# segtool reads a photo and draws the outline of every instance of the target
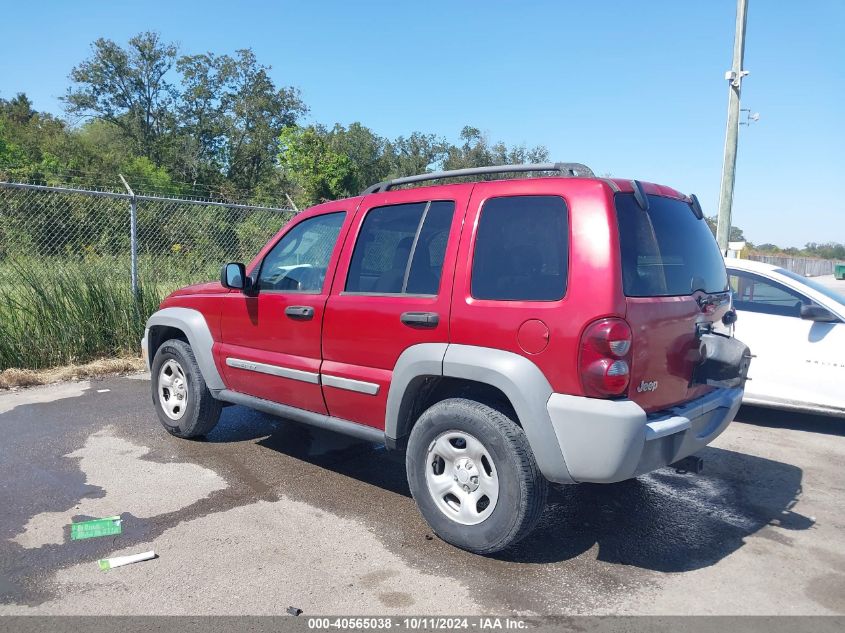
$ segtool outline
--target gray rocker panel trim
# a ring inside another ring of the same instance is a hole
[[[558,483],[573,483],[572,478],[567,468],[563,454],[546,406],[553,392],[551,387],[541,370],[530,360],[515,353],[484,347],[450,344],[443,359],[443,375],[485,383],[500,389],[509,399],[517,415],[535,456],[539,469],[548,480]]]
[[[171,327],[182,331],[186,336],[209,389],[214,392],[224,389],[225,385],[214,362],[212,354],[213,339],[204,317],[199,311],[193,309],[178,307],[172,307],[156,311],[148,320],[146,326],[148,331],[157,326]],[[149,345],[149,333],[145,334],[146,344]],[[150,366],[153,360],[148,348]]]
[[[378,429],[346,420],[294,407],[273,402],[245,394],[223,389],[216,397],[223,401],[245,406],[273,415],[355,437],[367,441],[377,443],[384,443],[385,439],[384,432]]]

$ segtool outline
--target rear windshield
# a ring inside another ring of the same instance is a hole
[[[726,291],[728,287],[723,257],[706,222],[696,218],[689,204],[677,199],[649,195],[649,211],[643,211],[636,202],[633,194],[616,194],[615,201],[620,239],[624,293],[630,297],[648,297],[689,295],[698,290],[712,293]]]

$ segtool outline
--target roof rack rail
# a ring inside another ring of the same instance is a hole
[[[437,180],[447,178],[501,173],[547,171],[555,171],[566,177],[594,177],[593,171],[588,167],[580,163],[557,163],[518,164],[478,167],[426,173],[394,179],[377,183],[364,190],[361,195],[388,191],[394,186],[432,180]]]

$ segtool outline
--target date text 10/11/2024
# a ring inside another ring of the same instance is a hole
[[[520,630],[528,628],[528,622],[517,618],[487,617],[468,618],[464,617],[432,617],[423,616],[398,618],[386,617],[339,617],[333,618],[327,617],[307,618],[308,629],[315,630],[368,630],[387,630],[392,629],[407,630]]]

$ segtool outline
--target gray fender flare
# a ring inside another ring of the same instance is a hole
[[[553,391],[543,372],[531,361],[525,357],[511,352],[484,347],[461,345],[449,345],[443,363],[443,375],[486,383],[499,389],[508,397],[517,415],[534,454],[539,469],[548,480],[558,483],[573,483],[569,472],[547,408],[547,404]]]
[[[146,350],[150,366],[153,360],[150,353],[150,330],[157,326],[171,327],[182,331],[186,336],[208,387],[213,393],[224,389],[225,385],[218,371],[213,359],[212,348],[214,342],[208,325],[202,313],[193,309],[179,307],[163,308],[154,313],[147,321],[143,344]]]
[[[393,371],[387,399],[385,421],[385,436],[392,440],[398,439],[400,420],[404,420],[407,409],[413,405],[412,398],[408,398],[408,388],[415,380],[425,376],[443,376],[443,359],[449,346],[445,343],[423,343],[406,348],[399,357]]]
[[[527,358],[514,353],[491,348],[464,345],[431,343],[411,346],[402,353],[394,369],[387,401],[385,427],[386,438],[398,440],[398,425],[414,402],[407,395],[409,386],[422,376],[441,376],[465,379],[490,385],[502,391],[511,402],[533,451],[540,470],[548,480],[559,483],[573,483],[547,408],[553,390],[541,370]]]

